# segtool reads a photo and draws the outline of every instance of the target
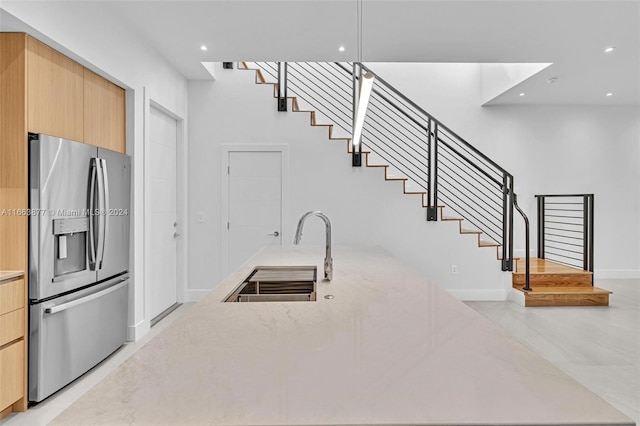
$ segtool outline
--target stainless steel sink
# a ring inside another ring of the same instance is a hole
[[[281,301],[316,301],[317,266],[258,266],[252,272],[223,302],[258,302]]]

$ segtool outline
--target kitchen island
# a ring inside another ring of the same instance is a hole
[[[151,341],[53,421],[56,425],[120,424],[300,425],[558,424],[583,424],[634,425],[633,421],[478,314],[380,248],[334,247],[334,280],[317,284],[317,301],[233,303],[222,303],[257,265],[317,265],[321,277],[324,247],[287,247],[267,247],[223,281],[208,296]]]

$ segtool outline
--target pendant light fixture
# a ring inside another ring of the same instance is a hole
[[[369,102],[375,79],[374,74],[368,71],[362,75],[362,45],[363,41],[362,20],[362,4],[363,0],[356,0],[357,6],[357,28],[358,46],[357,44],[359,71],[360,75],[358,79],[359,89],[357,102],[354,102],[355,112],[352,133],[353,166],[361,166],[361,141],[363,129]]]

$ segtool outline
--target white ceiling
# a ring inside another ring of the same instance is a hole
[[[362,0],[362,62],[414,62],[553,63],[549,67],[492,100],[491,104],[517,103],[534,104],[595,104],[640,105],[640,1],[601,1],[445,0]],[[114,1],[91,0],[83,2],[92,12],[78,19],[100,19],[108,14],[122,20],[189,79],[210,79],[200,61],[350,61],[358,59],[358,0],[284,0]],[[602,50],[609,45],[617,46],[613,53],[605,54]],[[559,77],[555,84],[546,84],[548,77]],[[209,46],[206,52],[199,50],[202,44]],[[340,45],[346,46],[344,52],[337,51]],[[612,92],[615,96],[605,97],[606,92]]]

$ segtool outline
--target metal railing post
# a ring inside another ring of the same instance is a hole
[[[433,120],[433,128],[431,133],[430,131],[429,156],[429,169],[430,183],[427,211],[427,221],[437,221],[438,219],[437,209],[438,201],[438,125],[437,121]],[[431,127],[432,120],[429,120],[429,127]]]
[[[510,230],[509,223],[509,206],[511,202],[508,178],[507,174],[503,172],[502,194],[503,192],[503,205],[502,228],[502,271],[511,270],[509,269],[511,258],[508,254],[509,247],[509,234]]]
[[[279,112],[287,111],[287,62],[278,62],[277,68],[278,80],[278,87],[277,94],[278,92],[277,106]]]
[[[588,204],[588,195],[583,195],[582,199],[583,207],[583,270],[589,270],[589,244],[589,232],[590,228],[589,223]]]
[[[589,256],[588,269],[590,272],[594,272],[594,194],[590,194],[589,197],[589,241],[588,239],[589,247]],[[593,286],[593,280],[592,283]]]
[[[513,197],[514,193],[514,179],[512,175],[507,173],[508,177],[508,191],[509,193],[508,206],[508,259],[507,270],[512,271],[514,270],[514,203],[515,201]]]
[[[530,282],[530,235],[529,237],[530,229],[529,222],[528,218],[524,212],[522,211],[517,202],[517,195],[514,193],[512,193],[513,204],[517,210],[523,218],[525,223],[525,263],[526,261],[525,270],[525,285],[523,288],[524,291],[531,291]]]
[[[593,194],[585,194],[583,197],[583,251],[584,249],[583,269],[589,271],[593,272],[593,260],[594,246],[593,241],[594,237],[593,204],[594,198]]]
[[[538,258],[543,259],[545,258],[545,237],[544,239],[545,231],[545,200],[544,196],[538,196],[537,199],[537,246]]]
[[[361,80],[362,82],[362,67],[360,63],[355,62],[353,63],[352,84],[352,135],[356,122],[356,112],[359,99]],[[352,139],[351,141],[352,167],[361,167],[362,163],[362,141],[357,142]]]

